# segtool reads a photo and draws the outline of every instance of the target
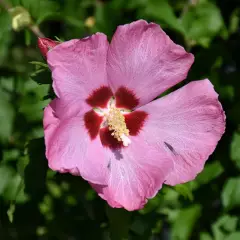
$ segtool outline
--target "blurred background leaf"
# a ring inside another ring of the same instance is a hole
[[[194,229],[194,226],[200,216],[201,212],[201,206],[199,205],[194,205],[190,207],[185,209],[180,209],[178,213],[177,217],[174,222],[172,230],[172,239],[176,239],[183,240],[189,239],[189,238],[191,234]]]
[[[237,206],[240,206],[240,178],[231,178],[227,180],[224,186],[222,193],[222,201],[225,208],[229,210]]]
[[[190,5],[187,10],[183,14],[182,18],[182,22],[185,32],[185,36],[188,42],[193,45],[198,44],[202,45],[204,47],[208,47],[211,41],[220,31],[224,27],[224,23],[222,18],[221,13],[217,6],[209,1],[200,2],[195,4]]]
[[[230,155],[232,160],[235,162],[236,166],[240,169],[240,134],[238,133],[234,133],[233,138],[231,144],[231,151]]]

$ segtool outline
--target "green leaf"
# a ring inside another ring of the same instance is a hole
[[[0,66],[3,61],[4,61],[6,54],[7,56],[9,45],[10,47],[11,41],[11,37],[12,39],[11,32],[11,28],[12,28],[10,15],[7,12],[0,8]]]
[[[56,198],[60,198],[62,195],[61,187],[59,185],[52,181],[48,181],[47,184],[48,189],[51,195]]]
[[[240,169],[240,134],[238,133],[234,133],[233,137],[230,148],[231,146],[230,152],[231,160],[233,160],[238,168]]]
[[[51,84],[52,82],[51,76],[51,72],[47,69],[46,68],[43,63],[35,62],[31,62],[31,63],[36,65],[36,63],[37,63],[38,67],[41,63],[41,66],[44,66],[44,68],[41,68],[37,70],[30,75],[31,79],[39,84]]]
[[[35,67],[40,67],[47,68],[48,70],[48,65],[45,63],[37,61],[32,61],[28,63],[32,64],[37,66]],[[45,70],[45,69],[44,68],[44,70]]]
[[[14,161],[17,159],[18,159],[19,155],[20,155],[20,151],[17,149],[12,149],[10,150],[5,150],[3,153],[3,162]]]
[[[174,187],[174,188],[178,193],[186,198],[187,198],[192,201],[193,201],[193,198],[192,189],[191,189],[189,184],[179,184]]]
[[[203,171],[199,174],[195,180],[198,185],[208,184],[206,183],[208,183],[222,174],[224,170],[220,162],[218,161],[214,161],[216,162],[208,163],[206,165]]]
[[[108,206],[107,205],[106,212],[109,220],[110,230],[111,240],[119,240],[128,239],[128,233],[130,225],[130,221],[131,213],[123,209],[111,208]]]
[[[230,21],[229,32],[232,34],[236,32],[237,32],[239,26],[240,20],[239,13],[240,15],[240,8],[238,8],[234,10],[231,16]]]
[[[185,240],[189,239],[190,236],[193,231],[195,224],[200,216],[201,212],[201,205],[197,204],[198,205],[194,205],[188,208],[182,209],[179,211],[178,216],[174,222],[172,228],[172,238],[175,239],[181,240]]]
[[[3,142],[9,140],[10,137],[12,133],[13,124],[14,118],[14,112],[13,105],[10,103],[11,99],[11,95],[2,89],[0,84],[0,132],[0,142],[3,141]],[[0,83],[4,80],[2,79],[0,79]],[[11,79],[7,79],[10,81],[11,81]]]
[[[92,29],[93,32],[98,31],[103,32],[108,35],[111,35],[114,30],[115,26],[116,23],[113,21],[116,21],[116,17],[113,17],[113,15],[115,16],[119,13],[112,11],[111,6],[111,2],[107,3],[104,3],[100,1],[97,1],[96,4],[94,16],[95,20],[96,23]],[[109,19],[112,19],[110,22]]]
[[[200,240],[213,240],[210,234],[206,232],[201,232],[200,235]]]
[[[230,233],[235,231],[237,227],[238,218],[234,216],[227,215],[223,215],[212,225],[212,229],[214,237],[215,240],[225,240],[226,238],[227,233]]]
[[[13,221],[15,209],[15,204],[11,203],[9,208],[7,212],[8,217],[10,222],[12,223]]]
[[[238,231],[239,232],[235,232],[229,235],[224,239],[226,240],[239,240],[240,238],[240,232]]]
[[[23,114],[27,120],[32,121],[42,121],[43,115],[43,110],[45,106],[49,103],[49,100],[44,100],[44,97],[48,94],[49,90],[49,85],[44,84],[39,86],[36,82],[32,81],[26,81],[25,83],[24,90],[24,94],[20,101],[19,106],[20,104],[19,111],[19,112]]]
[[[167,0],[160,0],[162,1],[156,0],[149,0],[147,6],[146,4],[145,14],[151,18],[153,18],[163,23],[167,24],[168,27],[173,29],[182,33],[184,32],[184,29],[181,22],[179,20],[175,15],[174,11],[172,6],[170,6]]]
[[[200,173],[197,176],[194,181],[192,181],[188,183],[186,183],[186,185],[190,185],[190,187],[192,190],[192,191],[197,189],[202,185],[210,183],[213,180],[220,176],[224,171],[224,170],[220,162],[218,161],[213,161],[215,162],[208,163],[204,166],[204,170]]]
[[[199,44],[205,47],[208,47],[211,41],[216,35],[224,27],[224,23],[219,9],[217,8],[215,4],[208,2],[205,2],[194,5],[191,5],[188,10],[183,14],[182,19],[182,23],[184,27],[187,41],[191,43]]]
[[[11,168],[7,166],[3,165],[1,166],[0,164],[0,195],[2,195],[6,188],[9,182],[12,178],[14,174],[14,170]]]
[[[29,162],[29,159],[27,155],[26,155],[24,156],[23,156],[18,159],[17,166],[18,173],[20,174],[23,179],[25,174],[25,169]]]
[[[55,39],[59,42],[61,43],[65,41],[65,40],[60,38],[57,36],[55,36]]]
[[[3,194],[4,199],[10,201],[16,202],[18,203],[22,203],[26,202],[27,198],[27,196],[24,192],[24,183],[22,178],[17,172],[9,181],[5,190]]]
[[[221,196],[223,205],[225,208],[225,209],[229,210],[235,207],[240,206],[240,178],[229,178],[225,184],[223,188],[222,194]]]

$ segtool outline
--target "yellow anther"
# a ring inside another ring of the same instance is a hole
[[[130,143],[130,139],[126,136],[129,136],[129,131],[126,124],[125,119],[123,115],[120,110],[120,109],[117,108],[112,106],[113,107],[110,107],[108,114],[107,113],[106,118],[109,130],[112,131],[111,135],[119,141],[122,141],[124,145],[124,146],[128,146]]]

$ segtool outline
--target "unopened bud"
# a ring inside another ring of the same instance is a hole
[[[84,23],[86,27],[91,28],[95,25],[95,21],[96,22],[94,17],[91,16],[87,18]]]
[[[47,52],[53,48],[57,45],[59,44],[59,42],[51,40],[52,39],[44,38],[38,38],[38,46],[44,58],[45,57],[46,59]]]
[[[28,11],[24,8],[20,6],[18,6],[9,10],[9,11],[12,16],[12,27],[15,31],[19,31],[24,28],[29,26],[32,25],[32,20],[30,15]]]

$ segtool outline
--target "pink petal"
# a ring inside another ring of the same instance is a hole
[[[53,107],[57,105],[56,101],[45,108],[44,115],[44,128],[46,151],[46,156],[48,160],[49,166],[52,170],[62,172],[69,172],[75,175],[81,175],[84,179],[97,184],[106,184],[106,178],[108,171],[104,153],[99,136],[92,140],[91,140],[85,127],[83,117],[76,117],[60,119],[56,115]]]
[[[131,137],[132,142],[128,147],[112,150],[105,148],[107,158],[109,161],[108,166],[110,173],[107,186],[93,186],[99,194],[99,196],[106,200],[111,207],[123,207],[130,211],[143,208],[148,198],[154,197],[157,193],[169,172],[172,170],[172,164],[171,160],[169,161],[166,150],[161,146],[153,145],[149,145],[144,137],[144,133],[143,133],[136,137]]]
[[[107,60],[107,68],[108,80],[115,94],[120,87],[125,87],[129,90],[134,92],[139,101],[138,105],[140,106],[149,102],[166,90],[186,78],[188,71],[194,60],[193,55],[185,51],[184,48],[172,42],[159,25],[152,23],[148,24],[146,21],[140,20],[130,24],[119,26],[114,35],[108,51]]]
[[[113,200],[111,197],[110,195],[109,197],[108,191],[106,194],[106,189],[104,189],[108,186],[94,184],[90,182],[89,183],[95,190],[102,199],[106,200],[111,207],[116,208],[122,208],[122,205],[121,205]]]
[[[198,173],[202,171],[205,163],[209,156],[214,150],[225,130],[225,116],[220,103],[218,100],[218,96],[209,80],[194,81],[166,96],[150,103],[138,109],[149,113],[148,119],[144,126],[148,136],[149,144],[153,144],[157,143],[165,147],[169,154],[169,160],[174,162],[174,170],[170,173],[166,179],[166,184],[173,185],[183,183],[194,179]]]
[[[57,96],[61,98],[63,97],[68,99],[72,98],[77,102],[86,101],[93,93],[96,89],[109,86],[106,79],[106,55],[109,44],[105,35],[100,33],[98,33],[87,38],[76,40],[67,41],[58,45],[53,49],[47,53],[47,61],[52,71],[53,85],[54,90]]]
[[[77,101],[78,99],[64,97],[62,98],[56,98],[49,104],[50,106],[51,112],[54,112],[54,115],[56,117],[59,119],[67,119],[72,117],[76,117],[83,116],[86,112],[90,110],[91,108],[89,105],[84,102],[79,102]]]

